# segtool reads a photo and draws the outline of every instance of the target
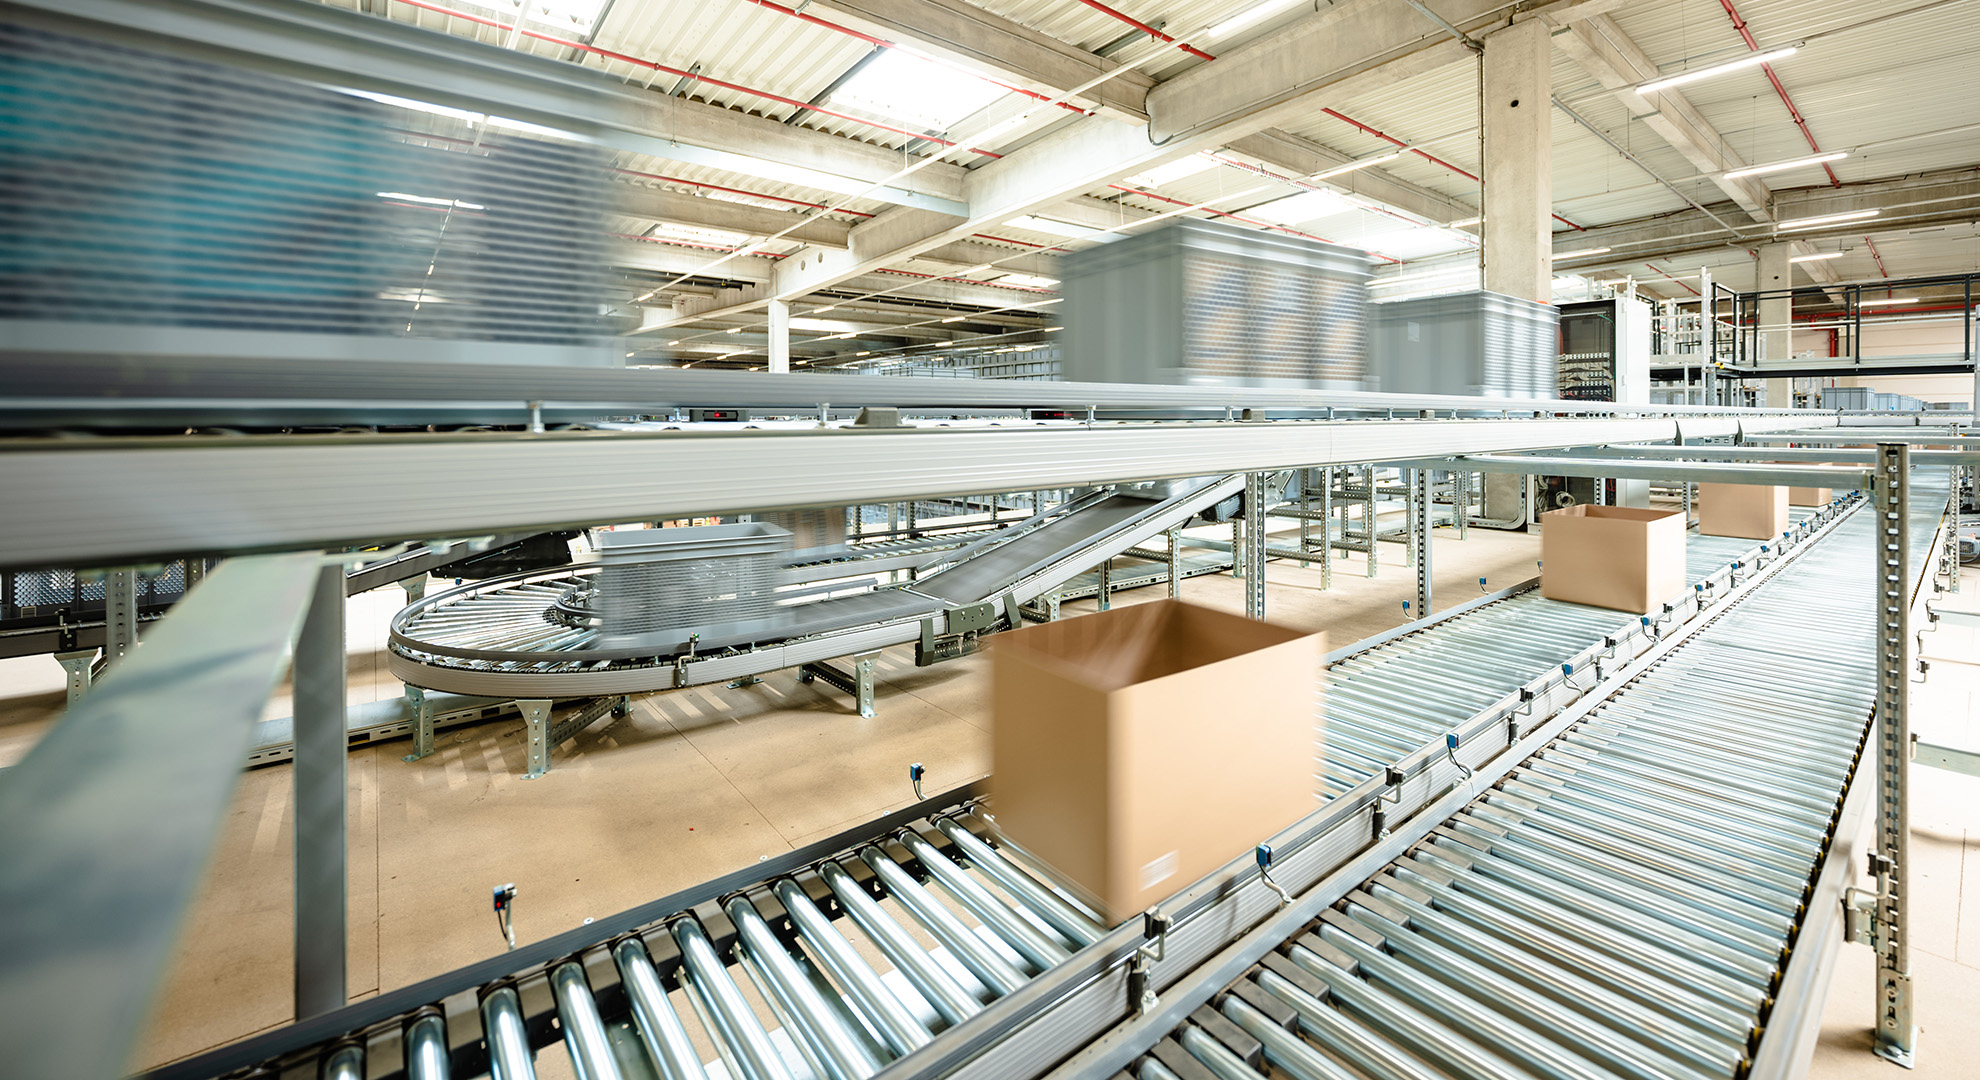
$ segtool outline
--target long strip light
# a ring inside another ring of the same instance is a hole
[[[1552,256],[1555,261],[1598,255],[1608,253],[1612,250],[1610,247],[1602,246],[1557,253]]]
[[[1873,218],[1880,215],[1881,209],[1865,210],[1797,219],[1777,223],[1776,232],[1819,227],[1825,225]]]
[[[1446,223],[1445,228],[1459,228],[1473,226],[1482,224],[1484,217],[1481,215],[1450,222]]]
[[[1724,179],[1734,179],[1777,172],[1844,159],[1849,156],[1849,151],[1835,151],[1728,171],[1724,175]]]
[[[1862,300],[1858,302],[1858,307],[1900,305],[1918,302],[1919,298],[1915,297],[1889,298]]]
[[[1336,167],[1314,174],[1310,179],[1317,180],[1324,180],[1389,162],[1401,157],[1408,151],[1400,149],[1389,153],[1352,161]]]
[[[1845,253],[1841,251],[1820,253],[1808,255],[1791,257],[1788,261],[1792,264],[1796,264],[1833,259],[1842,257]]]
[[[1799,49],[1792,45],[1767,51],[1754,53],[1731,61],[1644,82],[1635,88],[1638,93],[1649,93],[1695,82],[1791,56]]]

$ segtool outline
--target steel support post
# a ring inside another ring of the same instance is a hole
[[[1470,515],[1469,508],[1471,500],[1471,486],[1470,479],[1472,474],[1466,471],[1459,471],[1452,474],[1452,479],[1456,509],[1456,519],[1457,535],[1460,540],[1468,540],[1468,522]]]
[[[1418,553],[1415,565],[1416,577],[1416,605],[1418,618],[1428,617],[1431,612],[1433,584],[1431,543],[1434,524],[1432,515],[1434,507],[1431,474],[1428,470],[1417,470],[1419,475],[1417,511],[1415,515],[1418,523]]]
[[[1683,504],[1683,510],[1687,528],[1689,528],[1692,522],[1693,494],[1693,485],[1689,482],[1681,483]]]
[[[1403,481],[1405,512],[1404,566],[1414,566],[1417,560],[1417,546],[1420,530],[1411,526],[1418,503],[1418,488],[1427,485],[1428,473],[1424,469],[1400,469]]]
[[[1367,551],[1367,578],[1376,578],[1378,570],[1378,549],[1376,508],[1378,496],[1376,490],[1376,467],[1371,464],[1364,467],[1365,483],[1363,494],[1363,521]]]
[[[1245,517],[1249,515],[1248,505],[1244,514],[1232,520],[1231,550],[1232,554],[1232,577],[1242,578],[1245,573],[1245,561],[1243,554]],[[1247,497],[1250,489],[1249,478],[1247,478]]]
[[[299,1021],[344,1007],[348,1003],[346,989],[347,889],[346,852],[347,747],[344,567],[334,563],[321,567],[295,648],[293,672],[294,759],[292,770],[296,814],[294,832],[294,1013]]]
[[[72,708],[89,690],[92,683],[92,669],[98,650],[92,649],[58,652],[52,654],[67,674],[67,695],[65,705]]]
[[[137,646],[138,605],[137,594],[138,579],[136,569],[117,569],[106,572],[104,580],[105,624],[104,666],[107,671]]]
[[[431,708],[427,701],[424,689],[406,684],[403,689],[403,695],[412,714],[414,739],[413,752],[402,757],[404,761],[415,762],[433,753],[435,746],[435,733]]]
[[[1167,536],[1168,569],[1168,594],[1171,599],[1180,599],[1181,593],[1182,530],[1180,526],[1168,530]]]
[[[1599,478],[1592,478],[1593,494],[1593,504],[1599,506],[1608,504],[1607,479]]]
[[[1044,599],[1046,608],[1047,622],[1053,622],[1059,621],[1061,616],[1061,593],[1059,589],[1055,588],[1046,593]]]
[[[526,722],[527,746],[527,770],[524,778],[531,779],[540,778],[551,769],[551,748],[549,740],[549,717],[553,701],[546,699],[521,699],[516,702]]]
[[[1321,479],[1320,492],[1320,520],[1323,533],[1321,547],[1321,589],[1330,589],[1332,582],[1332,554],[1335,531],[1332,516],[1332,496],[1335,479],[1333,469],[1329,467],[1318,470]]]
[[[428,575],[422,572],[416,576],[397,582],[405,594],[407,604],[409,605],[423,599],[425,595]]]
[[[1907,443],[1880,444],[1874,492],[1877,526],[1878,697],[1876,721],[1880,799],[1876,866],[1878,884],[1875,943],[1879,958],[1875,996],[1877,1015],[1875,1053],[1910,1068],[1916,1043],[1908,944],[1908,798],[1907,765],[1910,755],[1907,700],[1910,680],[1908,618],[1910,605],[1907,526],[1909,450]]]
[[[1266,521],[1266,473],[1246,473],[1245,486],[1244,544],[1240,555],[1234,550],[1234,561],[1241,559],[1245,567],[1246,616],[1261,621],[1265,616],[1265,569],[1267,538]]]
[[[1958,549],[1960,498],[1964,466],[1955,465],[1950,467],[1950,503],[1948,509],[1951,526],[1945,531],[1946,547],[1944,555],[1947,567],[1947,591],[1957,591],[1960,583],[1960,563]]]
[[[1096,569],[1096,580],[1097,588],[1096,595],[1097,611],[1103,611],[1111,610],[1111,557],[1101,560]]]
[[[877,651],[854,655],[855,698],[858,715],[864,718],[872,718],[876,715],[875,700],[875,670],[879,653]]]

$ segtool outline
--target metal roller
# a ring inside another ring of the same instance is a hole
[[[406,1069],[409,1080],[449,1080],[451,1073],[451,1062],[448,1049],[444,1019],[438,1013],[430,1012],[419,1016],[408,1026],[405,1038]]]
[[[620,1073],[581,964],[575,961],[568,961],[551,970],[550,979],[564,1040],[578,1080],[619,1080]]]
[[[631,1004],[636,1027],[649,1057],[655,1065],[662,1080],[706,1080],[702,1062],[681,1020],[675,1011],[643,945],[629,938],[614,947],[613,955]]]
[[[737,986],[729,976],[700,925],[690,918],[675,922],[670,929],[682,954],[681,982],[696,1005],[719,1050],[733,1074],[748,1080],[795,1080]]]

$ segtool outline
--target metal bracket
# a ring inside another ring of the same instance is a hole
[[[1144,912],[1143,930],[1145,942],[1137,948],[1128,970],[1127,990],[1130,1006],[1142,1015],[1150,1014],[1160,1004],[1149,977],[1152,964],[1162,962],[1165,953],[1167,936],[1172,926],[1172,920],[1155,908],[1151,908]]]
[[[493,908],[498,919],[498,924],[506,941],[508,950],[513,951],[516,945],[512,919],[513,904],[517,893],[517,887],[513,882],[493,887]]]
[[[935,634],[933,617],[921,619],[921,632],[916,651],[916,666],[926,666],[972,654],[980,648],[981,639],[1003,626],[1014,628],[1022,626],[1022,618],[1013,594],[1007,593],[998,598],[978,603],[944,609],[945,633]]]

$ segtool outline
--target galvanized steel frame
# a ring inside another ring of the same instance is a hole
[[[1875,722],[1879,787],[1876,872],[1875,945],[1879,960],[1876,981],[1876,1053],[1909,1068],[1916,1046],[1909,953],[1908,767],[1911,753],[1908,714],[1911,639],[1908,626],[1912,597],[1907,522],[1910,481],[1910,447],[1901,443],[1880,443],[1873,495],[1876,518],[1878,680]]]

